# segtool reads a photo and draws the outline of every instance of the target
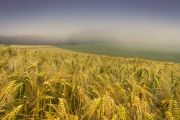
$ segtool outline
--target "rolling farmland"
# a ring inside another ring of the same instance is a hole
[[[0,51],[0,118],[4,120],[15,119],[32,119],[63,120],[180,120],[180,110],[179,106],[180,98],[180,64],[171,62],[164,62],[140,59],[136,58],[112,57],[103,55],[98,55],[76,52],[48,46],[38,46],[34,47],[30,46],[1,46]]]

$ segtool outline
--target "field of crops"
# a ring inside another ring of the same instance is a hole
[[[176,48],[170,49],[171,48],[167,49],[149,47],[149,48],[145,46],[146,47],[140,46],[126,45],[122,45],[119,43],[100,42],[96,42],[92,43],[91,42],[87,43],[81,43],[69,44],[71,43],[63,44],[57,44],[56,46],[61,48],[70,50],[75,51],[86,53],[96,54],[101,55],[114,56],[119,57],[117,56],[129,58],[132,57],[137,57],[150,60],[169,61],[173,62],[180,63],[180,49],[174,49]]]
[[[7,46],[6,47],[0,46],[0,119],[7,120],[21,119],[26,120],[34,119],[37,120],[104,120],[180,120],[180,109],[179,105],[180,99],[180,64],[165,62],[153,61],[134,58],[130,58],[112,57],[79,53],[51,47],[33,47]]]

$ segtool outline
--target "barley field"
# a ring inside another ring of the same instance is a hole
[[[10,46],[0,46],[0,119],[5,120],[76,120],[180,120],[180,109],[179,105],[180,99],[180,64],[168,62],[153,61],[135,58],[110,57],[101,55],[96,55],[74,52],[54,47]]]

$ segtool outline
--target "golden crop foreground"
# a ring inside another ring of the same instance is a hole
[[[0,47],[0,118],[6,120],[20,119],[53,120],[180,120],[180,110],[179,106],[180,98],[180,64],[165,62],[151,61],[134,58],[126,58],[102,56],[72,52],[52,47],[30,48],[16,46],[14,47]]]

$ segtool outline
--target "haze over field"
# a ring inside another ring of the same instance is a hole
[[[75,1],[71,0],[25,0],[0,0],[0,34],[4,36],[29,36],[30,39],[32,35],[33,36],[40,36],[36,38],[39,39],[43,42],[48,41],[75,41],[105,41],[114,42],[120,44],[124,44],[154,48],[165,49],[178,49],[180,46],[180,3],[176,0],[157,0],[159,1],[153,0],[149,1],[139,0],[123,0],[119,1],[115,0],[86,0],[88,1],[78,0]]]

